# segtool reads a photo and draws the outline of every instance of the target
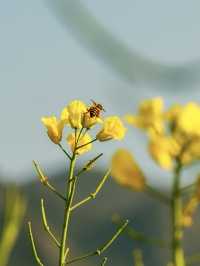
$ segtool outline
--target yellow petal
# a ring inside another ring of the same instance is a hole
[[[61,113],[60,120],[64,122],[66,124],[70,123],[69,122],[69,113],[67,107],[63,108],[63,109]]]
[[[182,110],[182,106],[180,104],[176,104],[174,105],[167,110],[164,114],[164,118],[168,121],[173,122],[173,123],[177,121],[176,120],[180,114]]]
[[[163,103],[163,99],[160,97],[155,97],[155,98],[144,100],[140,105],[139,110],[139,114],[144,115],[149,114],[149,112],[152,116],[156,116],[161,114],[162,113],[164,104]]]
[[[123,124],[119,117],[115,116],[110,116],[112,117],[108,117],[104,120],[102,129],[99,131],[96,137],[99,141],[105,141],[113,139],[120,140],[124,138],[126,131],[126,129]]]
[[[182,164],[187,165],[193,162],[193,161],[200,160],[200,138],[196,139],[196,138],[192,139],[191,139],[190,143],[188,145],[186,144],[187,145],[183,153],[182,152],[181,160]]]
[[[145,178],[143,174],[130,152],[124,149],[120,149],[115,152],[115,153],[112,158],[112,164],[111,168],[112,170],[111,174],[112,176],[116,181],[118,183],[123,186],[128,187],[134,190],[140,191],[144,189],[145,185]]]
[[[153,130],[159,134],[163,133],[164,129],[163,118],[163,102],[162,98],[158,97],[157,96],[156,98],[145,100],[140,104],[138,112],[136,115],[133,115],[129,114],[125,116],[125,120],[130,124],[136,127],[146,130]]]
[[[171,136],[159,135],[155,136],[150,138],[149,147],[148,146],[150,154],[155,161],[159,165],[163,168],[167,170],[171,170],[173,166],[173,164],[175,157],[179,154],[180,150],[180,148],[178,144],[175,139]]]
[[[188,227],[192,225],[193,221],[193,217],[196,210],[198,206],[198,201],[196,197],[194,196],[192,197],[191,197],[184,207],[183,212],[182,218],[182,222],[183,226]]]
[[[89,151],[92,147],[92,143],[90,143],[88,142],[91,142],[92,139],[91,139],[90,135],[86,133],[82,136],[80,138],[77,146],[79,147],[80,146],[85,145],[86,146],[81,147],[82,148],[77,149],[76,153],[80,155],[84,153]],[[72,133],[68,135],[67,140],[68,143],[72,151],[73,152],[74,152],[75,146],[75,135],[76,134]],[[87,143],[89,143],[90,144],[88,144]]]
[[[69,118],[69,122],[72,128],[76,128],[79,129],[83,127],[82,122],[84,113],[88,112],[87,111],[86,105],[83,102],[78,100],[74,100],[68,105],[67,110],[68,108]]]
[[[182,131],[184,133],[190,136],[200,136],[200,105],[197,104],[193,102],[190,102],[182,108],[182,110],[178,116],[177,121],[177,125],[178,129]]]
[[[47,129],[47,133],[50,139],[56,144],[57,144],[61,141],[62,137],[62,133],[64,125],[64,123],[60,120],[56,120],[58,119],[54,116],[50,116],[52,117],[42,117],[41,120],[43,124],[44,124]]]

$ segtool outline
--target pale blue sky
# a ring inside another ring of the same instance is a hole
[[[0,145],[1,149],[1,158],[0,162],[1,172],[6,176],[13,179],[28,178],[25,173],[31,174],[31,159],[39,160],[46,168],[53,168],[63,162],[63,157],[47,139],[40,121],[41,116],[59,112],[66,103],[75,98],[79,98],[88,102],[91,97],[104,104],[108,115],[116,113],[121,114],[135,110],[138,100],[157,95],[164,96],[168,104],[177,101],[200,100],[200,94],[198,88],[199,84],[192,85],[183,94],[181,90],[174,92],[163,91],[162,87],[155,89],[144,83],[141,91],[117,75],[106,66],[96,57],[81,45],[55,15],[53,10],[48,7],[48,1],[38,1],[13,0],[15,1],[0,1],[0,86],[1,90],[0,105],[2,116]],[[192,0],[188,1],[156,0],[152,1],[136,0],[123,1],[105,0],[98,1],[89,0],[82,1],[104,26],[132,49],[157,61],[175,64],[200,59],[200,18],[199,14],[200,2]],[[112,144],[105,144],[107,150],[104,163],[116,146],[129,144],[136,154],[147,157],[141,148],[145,144],[138,144],[139,133],[132,130],[125,141],[116,145]],[[153,167],[153,171],[158,169]]]

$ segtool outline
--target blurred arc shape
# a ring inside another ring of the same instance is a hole
[[[140,54],[136,51],[131,51],[128,46],[107,30],[89,11],[79,0],[46,0],[47,3],[51,10],[56,14],[58,18],[71,32],[74,37],[79,40],[82,45],[99,58],[125,81],[132,84],[146,85],[161,89],[174,89],[179,90],[193,86],[199,83],[200,64],[199,60],[186,62],[181,64],[173,65],[163,63],[155,61],[148,57]]]

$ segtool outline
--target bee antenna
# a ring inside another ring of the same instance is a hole
[[[94,100],[90,99],[90,100],[95,106],[97,104]]]

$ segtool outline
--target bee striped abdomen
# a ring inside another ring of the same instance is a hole
[[[88,111],[90,115],[90,117],[99,117],[100,113],[101,110],[94,106],[91,106],[88,110]]]

